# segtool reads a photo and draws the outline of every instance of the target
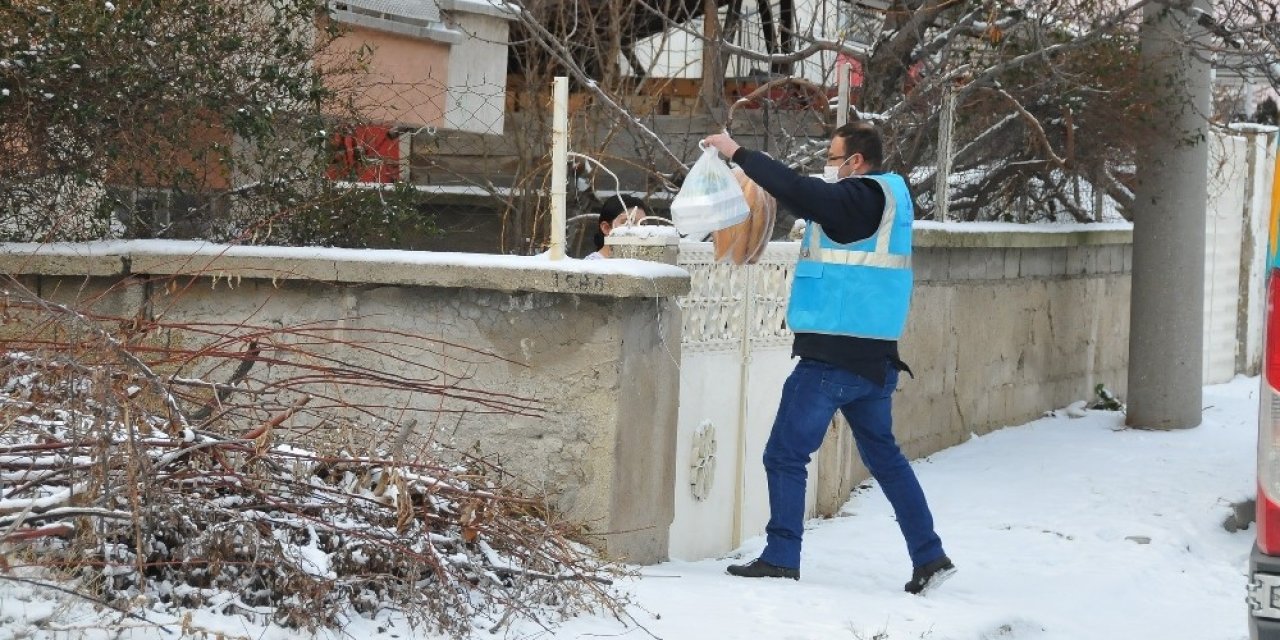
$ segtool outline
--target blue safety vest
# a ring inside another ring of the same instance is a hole
[[[899,340],[905,326],[913,284],[911,261],[913,206],[907,185],[901,176],[887,173],[846,179],[874,180],[885,193],[885,209],[878,229],[871,237],[849,244],[836,243],[827,236],[818,224],[809,221],[802,243],[800,257],[795,269],[786,320],[791,331],[889,340]]]

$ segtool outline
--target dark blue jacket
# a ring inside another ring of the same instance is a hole
[[[855,242],[872,236],[879,226],[885,205],[885,195],[874,182],[862,180],[842,180],[830,184],[820,178],[803,175],[760,152],[740,148],[731,158],[750,178],[778,200],[780,204],[805,219],[818,223],[832,240],[844,244]],[[889,365],[907,371],[898,356],[897,342],[854,337],[797,332],[793,345],[793,356],[816,360],[842,367],[878,384],[883,384]]]

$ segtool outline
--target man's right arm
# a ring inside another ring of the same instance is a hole
[[[830,184],[820,178],[805,176],[762,153],[739,147],[734,153],[732,159],[748,176],[798,216],[819,223],[832,240],[842,243],[854,242],[869,237],[875,233],[881,221],[885,204],[885,196],[877,184],[868,180],[847,179]]]

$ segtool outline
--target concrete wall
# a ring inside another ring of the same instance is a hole
[[[303,387],[317,398],[310,406],[332,404],[351,415],[392,424],[416,418],[419,431],[499,461],[532,493],[545,493],[561,516],[584,526],[610,555],[643,564],[666,558],[668,527],[672,519],[680,322],[673,296],[687,292],[688,274],[675,267],[625,259],[594,263],[513,257],[317,249],[300,250],[213,246],[196,243],[138,241],[64,246],[7,245],[0,256],[5,273],[22,274],[39,294],[114,317],[159,316],[167,323],[202,326],[219,333],[264,332],[265,358],[277,363],[253,372],[257,384],[290,379],[313,355],[457,395],[510,395],[525,415],[494,412],[475,402],[372,384],[366,387],[317,384]],[[289,348],[299,337],[290,330],[303,327],[330,342],[300,354]],[[220,381],[226,374],[195,362],[183,373]],[[195,340],[189,335],[166,335],[166,343]]]
[[[1262,342],[1261,326],[1264,316],[1264,282],[1275,158],[1275,128],[1235,124],[1233,133],[1213,132],[1209,140],[1208,198],[1206,217],[1205,298],[1203,377],[1206,384],[1224,383],[1238,373],[1256,373],[1261,365]]]

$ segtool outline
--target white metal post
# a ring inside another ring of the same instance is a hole
[[[849,104],[849,95],[850,91],[849,80],[851,65],[847,63],[840,63],[836,65],[837,83],[837,102],[836,127],[846,124],[848,118]]]
[[[732,544],[735,548],[741,545],[744,537],[743,526],[746,490],[745,468],[748,463],[746,442],[750,417],[748,397],[752,366],[753,308],[756,302],[755,287],[755,275],[761,268],[757,265],[743,265],[736,268],[742,270],[745,281],[743,336],[740,345],[740,375],[738,395],[739,409],[737,431],[738,447],[736,452]]]
[[[563,76],[554,77],[553,92],[552,165],[551,176],[551,228],[549,254],[550,260],[562,260],[565,256],[566,206],[567,188],[568,128],[568,78]]]

